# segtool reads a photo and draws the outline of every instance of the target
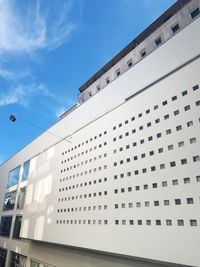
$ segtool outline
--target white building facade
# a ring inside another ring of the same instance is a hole
[[[154,266],[158,263],[167,266],[200,266],[200,134],[200,14],[200,0],[183,0],[178,1],[80,88],[80,95],[77,103],[73,108],[62,115],[60,121],[0,166],[0,266],[55,266],[60,267],[77,266],[138,266],[136,260],[144,261],[143,266]]]

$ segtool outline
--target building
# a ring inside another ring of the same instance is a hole
[[[200,0],[179,0],[172,6],[82,86],[77,104],[61,116],[60,120],[48,130],[0,166],[0,235],[0,266],[55,266],[60,267],[77,266],[140,266],[135,264],[135,259],[149,261],[141,266],[154,266],[162,263],[166,266],[200,266],[199,246],[200,242],[200,137],[199,132],[200,126]]]

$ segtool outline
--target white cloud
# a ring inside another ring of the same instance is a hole
[[[48,89],[44,84],[38,84],[34,83],[25,85],[20,84],[10,89],[5,93],[0,93],[0,106],[5,106],[13,104],[19,104],[25,106],[27,106],[28,105],[31,98],[35,95],[45,96],[55,99],[53,100],[57,100],[57,96],[51,93]]]
[[[75,29],[76,25],[68,20],[69,13],[72,4],[71,0],[59,2],[59,8],[55,1],[51,2],[51,6],[41,7],[42,2],[38,1],[32,1],[30,7],[28,4],[24,7],[20,7],[20,2],[14,1],[0,0],[0,16],[1,20],[0,27],[0,54],[26,53],[30,53],[33,51],[40,49],[47,49],[51,50],[56,48],[67,42],[72,32]],[[45,4],[49,2],[45,1]]]

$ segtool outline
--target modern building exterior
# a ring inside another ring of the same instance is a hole
[[[200,266],[200,115],[200,0],[179,0],[82,86],[77,104],[61,116],[57,123],[0,166],[0,266],[25,266],[29,267],[54,266],[58,267],[121,266],[156,266],[160,264],[167,266]]]

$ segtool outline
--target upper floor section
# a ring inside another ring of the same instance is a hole
[[[171,38],[192,22],[195,19],[199,16],[200,12],[200,0],[182,0],[178,1],[172,6],[155,21],[122,50],[104,66],[96,73],[85,83],[79,88],[80,94],[78,98],[78,103],[76,107],[89,99],[123,74],[165,43]]]

